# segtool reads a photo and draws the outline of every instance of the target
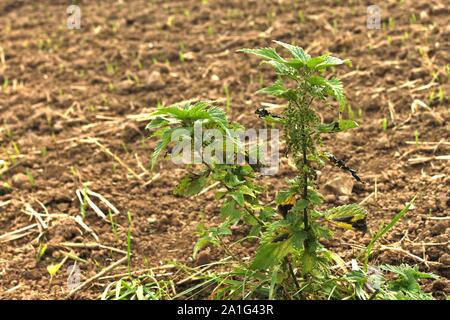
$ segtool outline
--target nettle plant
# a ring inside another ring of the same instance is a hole
[[[324,299],[389,299],[432,298],[420,290],[417,279],[432,277],[408,266],[397,267],[385,266],[375,269],[368,264],[373,245],[410,209],[413,200],[397,215],[391,223],[376,233],[366,250],[362,252],[360,262],[354,259],[351,268],[335,253],[326,248],[322,242],[332,239],[331,225],[366,233],[366,210],[357,204],[350,204],[321,210],[323,199],[317,188],[317,171],[328,164],[349,172],[357,181],[362,182],[355,170],[328,152],[322,142],[322,135],[345,131],[359,126],[354,120],[343,118],[345,95],[341,81],[334,77],[327,77],[326,72],[343,65],[350,65],[350,61],[327,55],[312,57],[299,47],[275,41],[290,53],[290,58],[281,57],[274,48],[244,49],[238,51],[260,57],[275,70],[278,80],[270,86],[257,91],[286,100],[286,104],[281,114],[275,115],[264,109],[254,111],[264,120],[281,127],[286,144],[287,152],[297,170],[296,175],[287,180],[287,189],[279,191],[274,205],[260,201],[261,194],[266,188],[260,185],[259,170],[263,162],[257,148],[252,151],[246,151],[243,143],[232,133],[243,131],[245,127],[229,121],[224,111],[211,101],[187,101],[167,107],[160,107],[152,114],[148,129],[156,130],[153,136],[160,138],[152,156],[152,167],[156,164],[158,157],[173,146],[174,150],[181,144],[189,144],[192,148],[193,157],[201,160],[186,165],[189,171],[176,188],[175,194],[181,196],[194,196],[213,185],[218,188],[215,194],[216,200],[221,202],[220,212],[221,224],[207,229],[203,223],[198,227],[200,238],[194,248],[194,256],[207,245],[219,246],[233,261],[233,267],[224,273],[209,273],[203,277],[205,285],[216,284],[209,297],[220,299],[231,298]],[[213,144],[218,151],[225,151],[226,157],[245,159],[243,163],[230,161],[203,161],[202,152]],[[247,240],[255,241],[257,245],[256,255],[249,261],[244,259],[232,248],[235,244]],[[331,99],[337,102],[336,119],[329,123],[322,123],[317,107],[324,105],[333,108]],[[219,139],[211,136],[195,141],[195,128],[198,124],[205,129],[211,129],[230,139]],[[232,230],[241,225],[248,232],[241,237],[234,235]],[[386,279],[382,270],[395,274]],[[201,283],[189,292],[202,288]],[[226,237],[235,242],[224,241]]]

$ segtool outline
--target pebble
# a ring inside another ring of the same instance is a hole
[[[328,203],[332,203],[336,201],[336,196],[333,194],[328,194],[324,196],[326,202]]]
[[[153,71],[149,76],[147,79],[147,85],[151,88],[155,90],[157,90],[162,88],[165,86],[165,82],[162,77],[160,72],[158,71]]]
[[[429,22],[430,18],[429,20],[429,16],[426,11],[422,11],[420,12],[420,16],[419,16],[421,21],[424,22]]]
[[[439,259],[438,261],[444,265],[449,266],[450,264],[450,254],[446,253],[444,253]]]
[[[31,184],[28,178],[25,174],[21,173],[17,173],[19,174],[14,175],[12,179],[12,186],[16,188],[23,189],[27,189],[31,187]]]
[[[210,249],[209,247],[199,253],[196,260],[196,263],[198,266],[207,264],[209,263],[211,259],[210,253]]]
[[[347,196],[351,195],[354,184],[354,180],[352,176],[350,175],[342,174],[338,174],[338,175],[330,180],[331,181],[326,182],[324,186],[325,190],[332,192],[335,195],[339,197],[340,196]]]

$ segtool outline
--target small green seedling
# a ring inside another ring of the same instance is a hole
[[[418,131],[417,128],[414,132],[415,143],[417,146],[420,145],[419,136],[420,136]]]
[[[127,233],[127,252],[128,270],[131,278],[132,269],[131,268],[132,246],[132,227],[133,229],[132,215],[130,211],[127,212],[128,223],[129,225]]]
[[[304,23],[305,22],[305,18],[304,14],[302,10],[298,10],[297,15],[298,19],[300,23]]]
[[[229,112],[231,111],[231,96],[229,90],[229,86],[225,84],[224,87],[224,93],[226,97],[226,111]]]
[[[30,169],[28,167],[26,170],[26,175],[28,180],[31,184],[33,186],[37,185],[36,184],[34,177]]]

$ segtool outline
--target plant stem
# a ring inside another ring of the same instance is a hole
[[[305,125],[303,122],[302,127],[302,135],[303,167],[303,184],[304,182],[303,191],[303,198],[306,202],[307,200],[307,184],[308,180],[307,179],[308,177],[306,169],[308,165],[307,158],[307,140],[306,142],[307,137],[306,136]],[[304,209],[304,225],[305,231],[309,229],[307,206]]]
[[[285,260],[287,264],[290,275],[298,291],[300,290],[300,286],[295,276],[295,274],[291,263],[288,257],[286,257]]]

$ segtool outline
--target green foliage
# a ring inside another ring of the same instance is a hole
[[[170,298],[171,290],[173,284],[171,281],[157,280],[154,274],[150,274],[132,278],[124,278],[110,284],[105,289],[101,297],[102,300],[160,300]]]
[[[332,238],[331,225],[359,232],[367,232],[366,210],[358,204],[349,204],[321,210],[323,199],[316,185],[317,171],[330,163],[352,174],[357,181],[362,182],[355,170],[347,166],[344,161],[335,158],[323,145],[321,136],[357,128],[352,109],[348,107],[349,120],[343,117],[346,105],[345,93],[341,80],[326,74],[337,67],[352,64],[349,60],[327,55],[312,57],[300,47],[275,40],[290,56],[284,57],[273,48],[243,49],[238,51],[256,56],[274,69],[278,80],[257,92],[285,100],[285,106],[280,115],[275,115],[262,108],[254,112],[266,122],[280,127],[284,134],[288,155],[297,168],[295,176],[287,180],[287,189],[279,191],[275,201],[276,208],[269,202],[262,201],[261,193],[265,190],[257,179],[259,166],[249,161],[252,155],[243,150],[241,143],[233,135],[232,130],[244,130],[241,125],[229,121],[224,111],[211,101],[187,101],[167,107],[160,106],[150,117],[149,130],[154,130],[153,136],[159,138],[152,157],[153,167],[164,150],[169,150],[176,129],[183,129],[182,135],[191,144],[195,154],[217,141],[204,141],[199,145],[195,143],[195,127],[200,124],[204,129],[214,129],[232,140],[218,143],[230,158],[241,156],[246,160],[242,163],[224,164],[219,162],[207,163],[203,160],[189,167],[189,173],[183,177],[174,192],[179,196],[190,196],[197,195],[210,186],[218,186],[215,197],[219,203],[221,224],[208,228],[202,222],[198,228],[199,239],[194,248],[194,257],[207,245],[220,246],[232,261],[233,267],[225,273],[208,272],[199,276],[203,281],[177,295],[177,297],[191,297],[214,284],[210,297],[218,299],[248,299],[252,298],[273,299],[371,299],[424,298],[429,297],[421,291],[417,280],[427,276],[414,269],[386,267],[382,270],[397,274],[393,281],[368,273],[369,257],[375,245],[411,207],[410,203],[386,226],[376,233],[363,254],[363,271],[358,268],[349,272],[341,258],[323,245],[324,241]],[[251,238],[259,244],[252,261],[246,262],[232,250],[231,245]],[[329,123],[323,123],[318,112],[319,105],[335,104],[335,119]],[[224,238],[234,239],[240,236],[238,241],[229,246]],[[374,279],[379,285],[377,290],[369,290]],[[234,230],[240,230],[239,235],[234,234]],[[229,92],[225,93],[230,102]]]

